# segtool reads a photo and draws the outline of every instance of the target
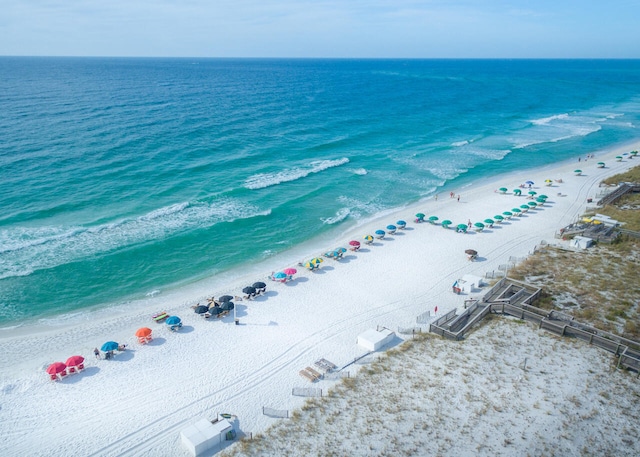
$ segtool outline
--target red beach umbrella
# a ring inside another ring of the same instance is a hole
[[[349,242],[349,245],[352,246],[360,246],[360,242],[358,241],[353,240]]]
[[[297,273],[297,270],[294,268],[287,268],[282,271],[287,275],[293,275]]]
[[[47,373],[53,375],[61,373],[65,371],[67,367],[64,363],[60,362],[53,362],[46,370]]]
[[[66,360],[66,366],[69,367],[76,367],[84,363],[85,358],[79,355],[75,355],[70,357]]]

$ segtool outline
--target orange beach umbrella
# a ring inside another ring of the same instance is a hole
[[[150,328],[146,327],[142,327],[137,330],[135,334],[136,337],[140,337],[145,338],[150,336],[152,332],[152,331]]]

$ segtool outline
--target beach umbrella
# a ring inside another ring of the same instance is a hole
[[[324,261],[323,260],[323,259],[318,257],[314,257],[308,262],[315,264],[316,266]]]
[[[513,213],[509,211],[504,211],[502,214],[508,219],[512,217],[513,215]]]
[[[448,228],[448,226],[452,224],[452,221],[448,220],[443,220],[441,223],[442,226],[446,228]]]
[[[46,370],[47,373],[53,375],[61,373],[65,371],[66,371],[67,367],[64,363],[60,362],[55,362],[48,366]]]
[[[618,161],[622,161],[623,157],[621,156],[616,156],[616,160]]]
[[[514,195],[521,195],[522,192],[521,189],[514,189],[513,191]]]
[[[457,227],[457,231],[462,232],[466,232],[468,227],[467,224],[458,224]]]
[[[464,252],[468,255],[474,256],[478,254],[477,251],[476,251],[472,249],[468,249]]]
[[[498,189],[502,194],[503,192],[503,194],[507,192],[509,190],[505,187],[502,187]]]
[[[485,224],[484,224],[480,222],[476,222],[475,224],[474,222],[474,227],[482,229],[483,228],[485,228]]]
[[[304,267],[311,271],[312,271],[316,268],[316,264],[309,262],[307,262],[303,264]]]
[[[354,247],[358,247],[362,244],[358,241],[353,240],[349,242],[349,245]]]
[[[638,151],[636,150],[632,151],[630,153],[631,156],[636,156],[638,153]]]
[[[209,308],[208,307],[203,305],[199,305],[194,308],[194,312],[197,314],[203,314],[207,312]]]
[[[484,220],[484,223],[489,224],[487,225],[491,226],[496,222],[493,219],[489,218],[488,218]]]
[[[171,316],[166,319],[166,324],[171,326],[173,325],[177,325],[181,323],[181,319],[177,316]],[[227,303],[229,302],[224,302]]]
[[[406,221],[402,220],[398,220],[396,223],[397,226],[401,229],[405,228],[406,226]]]
[[[526,204],[522,204],[524,205],[520,205],[520,209],[524,212],[528,211],[529,210],[529,206]]]
[[[542,199],[544,200],[548,199],[548,196],[547,196],[543,194],[542,194],[538,196],[538,199]]]
[[[286,279],[288,275],[286,273],[282,272],[278,272],[274,274],[273,275],[272,277],[277,280],[279,280]]]
[[[266,284],[263,282],[254,282],[251,286],[257,289],[262,289],[266,288]],[[322,261],[321,259],[318,260]]]
[[[217,315],[223,312],[222,308],[219,306],[212,306],[209,310],[209,312],[213,315]],[[224,302],[227,303],[231,303],[229,302]]]
[[[391,224],[390,224],[386,226],[386,230],[391,234],[395,233],[395,232],[397,228],[395,225]]]
[[[429,222],[434,223],[438,221],[440,219],[436,216],[431,216],[428,218]]]
[[[537,206],[535,202],[528,202],[527,205],[531,208],[535,208]]]
[[[574,173],[578,176],[582,173],[582,170],[578,169],[577,169],[573,171],[575,172]]]
[[[256,288],[251,286],[247,286],[242,289],[242,292],[247,295],[252,295],[256,293]]]
[[[603,162],[599,162],[597,163],[598,167],[599,168],[603,168],[605,167],[605,163]]]
[[[152,331],[150,328],[146,327],[141,327],[143,328],[140,328],[136,331],[135,336],[141,338],[146,338],[152,335]]]
[[[228,295],[224,295],[218,298],[218,302],[220,303],[228,301],[230,301],[235,297]]]
[[[422,221],[424,219],[425,215],[424,213],[417,213],[415,216],[417,221]]]
[[[519,208],[512,208],[512,210],[511,210],[514,214],[518,214],[522,212],[523,211]]]
[[[118,349],[119,345],[117,342],[111,341],[107,341],[109,342],[105,342],[101,347],[101,350],[104,352],[113,351]]]
[[[83,356],[77,355],[75,355],[70,357],[66,360],[65,365],[68,367],[76,367],[84,363],[85,359]]]
[[[538,193],[535,191],[529,191],[528,194],[532,196],[536,195]]]
[[[546,186],[550,186],[552,185],[552,181],[551,179],[547,179],[544,181]]]
[[[293,275],[297,273],[297,270],[294,268],[287,268],[283,270],[284,273],[288,275]]]
[[[343,247],[339,247],[335,249],[335,251],[341,254],[342,254],[346,253],[347,249]]]
[[[382,239],[386,233],[382,230],[376,230],[375,233],[376,237],[380,239]]]
[[[230,301],[223,303],[220,307],[221,311],[229,311],[234,309],[234,303]]]
[[[496,221],[500,222],[504,220],[504,217],[501,215],[495,215],[494,218]]]
[[[530,181],[526,181],[525,184],[530,186],[535,184],[534,182],[529,180]]]
[[[374,237],[370,235],[365,235],[363,238],[366,244],[371,244],[373,241]]]

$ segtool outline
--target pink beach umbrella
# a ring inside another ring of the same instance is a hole
[[[287,268],[282,271],[287,275],[293,275],[297,273],[297,270],[294,268]]]
[[[67,372],[66,373],[67,367],[64,363],[60,362],[54,362],[45,370],[50,376],[52,380],[57,380],[59,375],[61,377],[66,376]]]
[[[69,367],[76,367],[83,364],[85,360],[83,356],[77,355],[76,355],[69,357],[66,361],[66,366]]]
[[[360,248],[361,244],[359,241],[353,240],[349,242],[349,244],[351,248],[351,250],[357,250]]]

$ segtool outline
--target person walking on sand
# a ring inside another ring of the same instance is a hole
[[[458,193],[457,198],[458,203],[460,200],[460,196]]]
[[[100,353],[98,349],[99,348],[94,348],[94,351],[93,351],[96,358],[96,359],[100,359],[101,358]]]

